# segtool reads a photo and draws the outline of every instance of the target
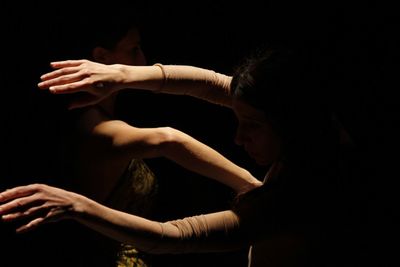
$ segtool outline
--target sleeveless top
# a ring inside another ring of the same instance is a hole
[[[124,173],[108,198],[106,204],[110,207],[132,214],[141,216],[145,216],[149,214],[152,208],[157,187],[156,179],[154,174],[148,167],[143,160],[136,159],[132,159]],[[132,246],[127,244],[121,243],[117,249],[116,260],[116,267],[145,267],[149,266],[146,254],[137,250]]]

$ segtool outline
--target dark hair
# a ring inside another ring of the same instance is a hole
[[[297,160],[300,153],[304,155],[304,153],[319,154],[327,148],[323,145],[332,141],[332,113],[321,93],[324,89],[312,69],[312,63],[306,51],[298,49],[282,48],[271,48],[267,47],[256,51],[244,60],[242,64],[235,70],[231,84],[231,90],[233,97],[239,99],[264,112],[271,125],[283,141],[284,153],[287,158],[293,157]]]
[[[134,28],[141,29],[142,27],[141,23],[146,12],[141,13],[141,8],[133,9],[129,6],[112,7],[99,7],[89,12],[83,11],[72,13],[66,11],[60,14],[56,21],[50,25],[49,40],[49,46],[52,57],[57,60],[61,58],[90,58],[93,47],[100,46],[107,49],[113,49],[116,44],[127,34],[130,29]],[[69,18],[73,15],[73,19]]]
[[[123,38],[127,33],[127,32],[133,28],[136,28],[140,30],[140,23],[138,18],[131,14],[130,16],[121,14],[108,19],[104,18],[97,20],[93,26],[98,29],[93,29],[89,36],[92,41],[90,44],[91,48],[98,46],[108,49],[113,49],[117,42]]]
[[[272,126],[281,137],[283,145],[283,167],[279,174],[262,186],[237,197],[232,208],[241,219],[241,225],[246,231],[244,235],[255,240],[282,233],[304,236],[307,243],[318,250],[314,250],[308,259],[324,262],[331,256],[331,251],[335,251],[335,257],[342,259],[353,253],[355,241],[358,237],[358,232],[354,231],[358,226],[359,199],[360,195],[358,170],[359,160],[353,148],[339,142],[339,128],[329,107],[319,93],[325,89],[321,80],[313,70],[313,63],[306,52],[283,49],[267,49],[261,53],[259,52],[250,57],[236,70],[231,85],[232,95],[236,98],[264,112]],[[253,229],[268,229],[264,232],[257,232]]]

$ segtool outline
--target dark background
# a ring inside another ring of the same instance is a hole
[[[390,225],[394,210],[395,197],[394,176],[395,157],[388,156],[395,146],[396,134],[392,120],[398,116],[396,99],[393,94],[398,87],[396,79],[399,50],[397,20],[392,7],[372,2],[362,3],[339,1],[315,4],[291,1],[268,1],[256,4],[247,1],[236,4],[230,1],[205,1],[182,4],[166,3],[140,4],[146,18],[143,33],[143,48],[150,64],[156,63],[193,65],[231,74],[236,64],[254,48],[264,43],[280,43],[307,47],[311,54],[321,65],[321,74],[329,77],[330,84],[321,89],[337,111],[343,123],[355,140],[364,157],[365,179],[360,186],[365,191],[364,226],[368,233],[362,243],[363,248],[371,245],[376,253],[378,249],[372,240],[385,244],[392,234]],[[0,181],[0,189],[33,182],[57,184],[58,144],[64,110],[63,103],[46,92],[39,91],[36,86],[41,74],[50,70],[48,63],[53,60],[51,51],[64,48],[62,43],[53,44],[52,35],[59,25],[86,14],[111,17],[116,14],[112,7],[101,8],[72,5],[47,6],[36,4],[4,3],[1,12],[2,75],[1,104],[2,171]],[[135,102],[135,107],[130,104],[136,97],[127,92],[121,100],[122,113],[126,120],[132,120],[131,112],[140,110],[143,120],[134,122],[138,126],[172,126],[182,130],[205,142],[259,175],[264,172],[253,165],[241,149],[233,144],[235,121],[233,114],[229,110],[184,96],[161,96],[144,93],[142,97],[148,101]],[[211,182],[195,176],[193,180],[183,178],[188,173],[173,171],[171,175],[177,179],[172,185],[164,182],[165,193],[167,199],[164,204],[168,213],[165,217],[206,211],[224,207],[231,193]],[[46,235],[46,230],[20,237],[12,234],[12,226],[0,224],[5,256],[3,266],[12,266],[8,262],[18,261],[13,266],[41,259],[40,248],[40,235]],[[172,170],[171,164],[155,160],[148,163],[157,167],[161,174]],[[373,259],[382,262],[392,249],[383,246],[383,253]],[[124,5],[126,10],[138,8],[135,3],[116,3]],[[64,45],[79,45],[79,39],[74,42],[66,41]],[[214,189],[208,192],[194,189],[209,188],[210,183]],[[176,185],[180,185],[179,196],[175,196]],[[364,253],[366,259],[375,254]],[[20,258],[27,254],[32,259]],[[223,198],[222,204],[214,204]]]
[[[364,144],[374,145],[374,135],[364,129],[376,127],[370,123],[384,123],[377,119],[375,112],[391,108],[391,97],[386,97],[393,91],[398,42],[395,16],[389,7],[376,4],[347,3],[339,1],[321,4],[309,3],[293,3],[289,1],[270,1],[260,4],[248,2],[235,5],[222,1],[206,1],[185,4],[163,3],[138,5],[144,15],[143,48],[150,65],[159,62],[166,64],[188,64],[211,69],[231,75],[234,68],[253,49],[265,43],[276,43],[307,47],[311,57],[317,58],[316,62],[321,65],[319,74],[327,76],[330,82],[321,90],[341,115],[343,122],[357,139]],[[94,20],[92,25],[85,25],[86,31],[95,26],[96,16],[111,18],[119,14],[121,5],[127,10],[138,10],[137,4],[130,2],[125,3],[116,1],[116,7],[79,7],[75,5],[53,6],[41,4],[32,5],[5,4],[1,11],[2,57],[2,120],[4,127],[4,144],[9,154],[7,161],[14,167],[7,167],[7,174],[14,176],[16,171],[25,172],[27,168],[15,168],[23,156],[24,164],[38,160],[43,164],[52,157],[44,154],[47,145],[57,138],[55,123],[59,122],[64,106],[59,105],[61,101],[47,93],[37,89],[40,75],[50,70],[49,61],[62,59],[54,56],[56,52],[72,48],[79,49],[79,36],[66,36],[54,42],[58,26],[79,21],[79,17],[91,16]],[[171,118],[170,123],[187,129],[211,139],[221,140],[217,130],[221,130],[220,116],[228,118],[227,131],[233,130],[229,123],[234,119],[230,111],[210,105],[189,97],[173,96],[164,102],[153,96],[151,102],[135,103],[144,107],[151,123],[157,126],[156,114]],[[130,95],[126,93],[124,108],[129,109]],[[224,135],[223,141],[231,142],[234,133],[228,138]],[[193,116],[181,122],[187,114]],[[43,156],[37,157],[39,151]],[[42,150],[36,150],[43,145]]]

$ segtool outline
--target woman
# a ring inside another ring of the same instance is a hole
[[[50,177],[56,177],[54,185],[76,192],[114,209],[141,216],[156,216],[154,209],[169,201],[162,196],[163,190],[162,177],[154,175],[159,171],[154,164],[151,169],[142,159],[152,157],[164,157],[180,163],[185,167],[199,172],[208,171],[202,164],[212,165],[219,170],[219,176],[229,177],[229,181],[233,181],[232,176],[237,175],[248,176],[250,183],[244,186],[252,187],[251,183],[261,183],[245,170],[235,165],[211,149],[178,130],[169,127],[143,128],[135,127],[136,119],[131,125],[119,119],[118,109],[120,104],[117,93],[96,104],[82,109],[65,112],[65,108],[60,113],[52,112],[54,119],[60,126],[60,134],[55,138],[58,152],[56,161],[60,167]],[[74,16],[74,23],[63,18],[52,24],[53,33],[51,43],[52,57],[60,57],[60,54],[81,57],[88,57],[93,61],[105,64],[121,64],[141,66],[147,64],[141,45],[141,25],[131,11],[121,12],[117,9],[107,7],[106,13],[116,12],[98,20],[98,13]],[[79,226],[69,224],[63,229],[66,236],[49,234],[50,240],[42,246],[56,242],[66,249],[59,249],[62,253],[53,253],[47,248],[45,255],[34,253],[47,262],[60,261],[65,265],[106,266],[147,266],[163,257],[150,257],[144,253],[139,252],[130,245],[119,243]],[[179,180],[178,173],[168,179],[168,185],[174,185],[174,179]],[[213,254],[209,256],[203,255],[202,260],[218,258]],[[180,261],[182,257],[175,257],[173,265]],[[70,43],[65,43],[65,36],[69,37]],[[140,103],[140,94],[134,99]],[[96,27],[92,28],[95,15]],[[175,168],[176,164],[171,164],[170,170]],[[68,233],[72,230],[76,233],[72,236]],[[66,263],[66,258],[74,262]],[[65,98],[54,97],[59,101]],[[176,151],[181,151],[178,158]],[[168,211],[168,204],[163,207]],[[134,114],[135,119],[141,116]],[[66,183],[60,184],[60,179]],[[144,110],[138,110],[143,114]]]
[[[52,93],[72,93],[86,90],[91,98],[79,99],[70,106],[74,108],[95,103],[119,89],[129,87],[196,96],[232,108],[238,120],[236,143],[243,146],[250,156],[260,165],[270,167],[262,185],[254,190],[238,192],[237,200],[231,209],[162,223],[131,215],[111,209],[80,195],[44,185],[31,185],[14,188],[0,194],[0,201],[5,202],[0,208],[3,220],[9,221],[37,214],[27,223],[19,227],[18,231],[30,230],[43,223],[68,218],[76,220],[102,233],[120,241],[132,244],[139,249],[152,253],[173,253],[222,251],[233,250],[251,246],[251,266],[304,266],[340,263],[345,259],[349,260],[345,247],[352,244],[352,219],[343,185],[348,181],[346,163],[343,153],[348,146],[342,142],[339,126],[330,112],[324,109],[322,103],[311,100],[309,87],[314,87],[313,77],[304,66],[304,58],[288,50],[269,50],[246,61],[232,77],[189,66],[164,66],[160,65],[143,67],[116,65],[104,65],[84,60],[57,62],[51,65],[58,70],[42,76],[43,82],[38,85],[42,88],[49,88]],[[229,185],[227,181],[215,175],[215,179]],[[31,208],[31,203],[39,203]],[[335,256],[331,254],[334,247]]]

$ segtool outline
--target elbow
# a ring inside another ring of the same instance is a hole
[[[169,152],[173,150],[181,143],[180,136],[178,130],[175,129],[171,127],[161,127],[159,128],[158,129],[158,134],[157,141],[156,139],[158,149],[163,156],[168,156]]]
[[[175,149],[176,145],[180,143],[182,138],[179,131],[170,127],[146,128],[136,128],[124,122],[115,120],[102,123],[96,126],[93,132],[93,136],[96,136],[99,141],[99,144],[104,145],[106,150],[111,153],[115,153],[119,155],[129,155],[138,158],[144,158],[164,156],[169,156],[171,149]]]
[[[131,128],[132,131],[122,132],[114,136],[112,143],[114,144],[112,146],[115,151],[119,151],[121,153],[128,153],[135,157],[140,158],[151,158],[165,156],[163,157],[168,157],[170,149],[175,146],[179,142],[178,139],[177,130],[170,127],[159,127],[157,128],[145,129],[139,130],[142,133],[139,133],[137,128]],[[138,137],[139,134],[142,137]]]

